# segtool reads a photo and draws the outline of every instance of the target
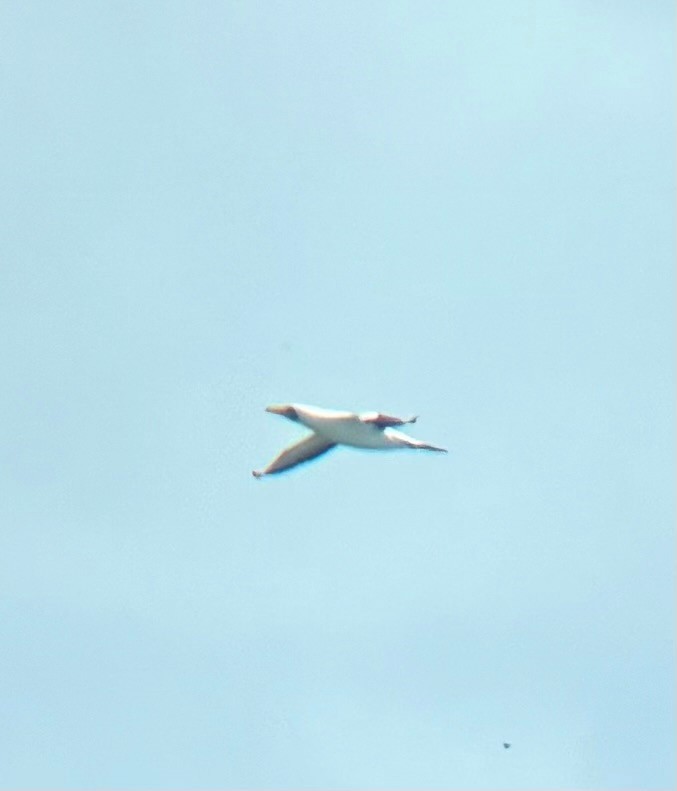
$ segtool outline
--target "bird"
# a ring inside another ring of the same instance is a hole
[[[252,475],[257,478],[282,472],[323,455],[338,445],[377,450],[409,448],[447,453],[446,449],[417,440],[392,427],[416,423],[417,416],[402,418],[392,416],[379,412],[358,413],[328,409],[300,404],[280,404],[268,406],[266,412],[279,415],[309,428],[311,432],[283,450],[263,470],[253,470]]]
[[[503,745],[504,749],[509,749],[511,746],[511,744],[509,743],[503,742]]]

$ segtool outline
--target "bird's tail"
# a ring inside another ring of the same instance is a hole
[[[389,439],[393,446],[433,451],[447,453],[446,449],[418,440],[402,432],[391,429],[386,429],[384,433]]]
[[[419,449],[427,450],[431,451],[447,453],[448,451],[447,449],[436,446],[426,443],[417,443],[415,447]]]

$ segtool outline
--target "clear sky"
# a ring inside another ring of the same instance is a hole
[[[673,3],[663,0],[420,2],[5,0],[0,10],[1,169],[0,302],[0,787],[43,788],[296,788],[653,789],[674,787],[674,209]],[[450,454],[341,452],[286,475],[257,481],[250,475],[302,431],[263,410],[267,404],[288,401],[422,416],[410,433],[451,450]]]

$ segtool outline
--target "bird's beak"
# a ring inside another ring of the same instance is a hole
[[[271,413],[279,415],[285,416],[288,411],[289,407],[286,405],[271,405],[267,407],[265,411]]]

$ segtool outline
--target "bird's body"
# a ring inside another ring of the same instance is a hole
[[[266,411],[284,416],[307,427],[313,432],[283,451],[263,471],[253,471],[255,477],[281,472],[323,454],[337,445],[344,445],[364,449],[383,450],[412,448],[443,452],[447,450],[419,441],[391,427],[416,422],[417,417],[399,418],[376,412],[356,413],[328,409],[298,404],[269,406]]]
[[[395,440],[389,435],[393,430],[380,427],[377,423],[365,421],[365,417],[373,415],[377,417],[377,413],[367,413],[360,415],[354,413],[296,405],[295,409],[298,416],[297,420],[314,432],[337,444],[369,449],[387,449],[395,446]]]

